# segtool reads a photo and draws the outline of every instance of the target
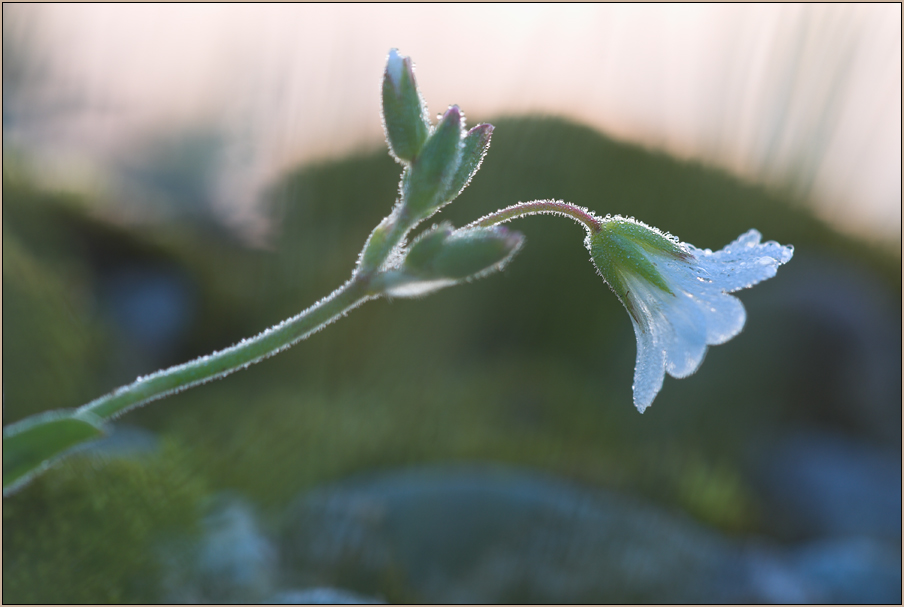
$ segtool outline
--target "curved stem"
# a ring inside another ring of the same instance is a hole
[[[88,412],[105,419],[114,417],[128,410],[149,402],[226,375],[260,361],[281,351],[306,338],[367,300],[377,298],[381,294],[372,292],[370,285],[370,276],[356,275],[331,294],[300,313],[264,331],[258,335],[215,353],[141,377],[131,384],[122,387],[79,408],[78,413]]]
[[[494,212],[465,226],[465,228],[476,227],[488,227],[500,224],[516,218],[534,214],[554,214],[568,217],[583,225],[591,234],[600,231],[602,221],[587,209],[564,201],[548,200],[539,200],[516,204]]]
[[[141,377],[134,382],[86,404],[78,409],[78,413],[90,413],[104,419],[112,418],[128,410],[186,389],[229,374],[269,357],[297,343],[345,314],[365,301],[379,297],[381,293],[372,291],[370,272],[356,273],[351,279],[331,294],[297,315],[280,323],[249,339],[215,353]],[[516,204],[490,214],[465,227],[489,227],[531,214],[555,214],[569,217],[580,223],[591,233],[599,232],[601,221],[589,210],[562,201],[544,200]],[[388,241],[396,241],[400,236],[400,226],[394,221]]]

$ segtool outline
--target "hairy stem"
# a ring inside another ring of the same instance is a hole
[[[465,226],[466,228],[475,227],[489,227],[503,223],[519,217],[536,214],[552,214],[566,216],[580,223],[591,233],[597,233],[601,227],[601,220],[590,211],[586,209],[564,201],[548,200],[539,200],[537,201],[525,202],[516,204],[494,212]]]
[[[306,338],[367,300],[379,297],[380,293],[373,293],[370,287],[370,276],[357,275],[331,294],[300,313],[264,331],[258,335],[215,353],[141,377],[131,384],[122,387],[79,408],[79,412],[89,412],[104,419],[112,418],[128,410],[179,391],[225,376],[271,356]]]

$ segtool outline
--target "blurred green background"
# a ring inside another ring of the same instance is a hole
[[[746,462],[787,428],[808,426],[832,429],[874,444],[900,450],[900,408],[900,346],[900,325],[887,327],[899,358],[886,357],[891,372],[837,373],[845,361],[863,356],[835,320],[818,321],[819,302],[849,293],[807,289],[814,279],[844,270],[868,279],[879,303],[897,317],[901,304],[901,257],[835,232],[789,196],[738,181],[727,174],[608,138],[588,128],[552,118],[499,118],[485,165],[464,194],[438,216],[458,226],[516,201],[556,197],[605,213],[634,216],[703,248],[720,248],[753,226],[768,240],[795,245],[795,258],[771,280],[740,296],[749,312],[745,332],[727,344],[713,348],[699,372],[686,380],[668,379],[650,410],[641,417],[630,402],[635,343],[628,316],[589,263],[580,227],[555,217],[530,217],[511,224],[527,236],[526,247],[502,273],[418,300],[372,301],[286,352],[234,375],[130,412],[118,422],[152,431],[161,446],[129,457],[73,456],[3,503],[3,602],[160,601],[155,544],[163,537],[192,536],[209,497],[227,489],[248,497],[271,522],[301,490],[355,473],[433,462],[503,462],[638,495],[736,536],[773,535]],[[389,210],[397,192],[399,167],[382,151],[299,167],[273,182],[265,198],[277,232],[269,249],[249,248],[192,203],[190,187],[172,189],[185,210],[155,221],[129,222],[92,197],[51,191],[5,152],[3,180],[3,424],[46,409],[77,406],[147,372],[222,348],[300,311],[345,281],[369,232]],[[195,159],[204,148],[186,145],[177,149]],[[406,596],[389,587],[388,600]]]

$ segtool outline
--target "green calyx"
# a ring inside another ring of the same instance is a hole
[[[622,302],[635,317],[628,295],[629,291],[625,277],[634,276],[670,294],[674,294],[658,268],[656,258],[670,258],[678,260],[687,260],[687,255],[676,242],[657,231],[635,221],[621,218],[602,220],[599,230],[589,236],[589,247],[594,265]]]

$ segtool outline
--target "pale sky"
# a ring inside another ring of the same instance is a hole
[[[505,114],[541,113],[565,116],[613,136],[727,169],[744,178],[782,185],[794,174],[799,190],[822,216],[850,232],[901,245],[901,6],[896,4],[847,5],[493,4],[438,5],[320,4],[64,4],[4,6],[4,53],[11,53],[7,39],[27,39],[35,77],[13,122],[4,114],[4,139],[31,150],[34,160],[62,179],[103,181],[104,168],[159,132],[203,124],[223,132],[230,151],[219,171],[217,194],[224,212],[238,218],[251,215],[262,188],[284,169],[313,158],[334,157],[362,147],[377,149],[381,144],[379,84],[388,49],[413,57],[422,91],[434,115],[455,102],[468,114],[484,119]]]

